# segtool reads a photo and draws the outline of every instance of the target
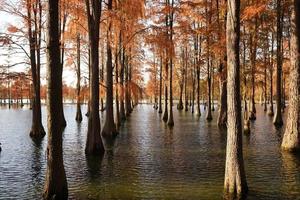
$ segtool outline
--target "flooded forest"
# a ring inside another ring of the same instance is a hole
[[[300,0],[0,0],[0,200],[18,199],[31,200],[111,200],[115,199],[126,200],[221,200],[300,200]]]

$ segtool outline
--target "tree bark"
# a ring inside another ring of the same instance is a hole
[[[270,62],[271,62],[269,71],[270,75],[270,105],[268,113],[269,116],[273,116],[274,115],[273,102],[273,68],[274,64],[273,60],[274,46],[274,40],[273,33],[272,33],[271,50],[271,55]]]
[[[104,137],[108,138],[112,138],[116,136],[117,132],[116,127],[114,121],[113,100],[113,73],[112,58],[111,39],[112,23],[110,20],[108,27],[107,34],[107,53],[106,74],[106,116],[103,129],[101,135]],[[108,0],[108,10],[112,12],[112,0]]]
[[[59,200],[68,199],[68,190],[66,176],[63,163],[62,134],[63,129],[61,125],[62,117],[60,114],[60,110],[62,109],[62,99],[62,77],[59,70],[60,66],[59,40],[58,19],[58,7],[59,3],[58,0],[48,0],[48,27],[47,31],[48,35],[47,50],[47,67],[48,77],[47,94],[48,128],[48,134],[47,157],[47,164],[46,179],[43,198],[48,200],[59,199]]]
[[[160,59],[160,73],[159,77],[160,75],[159,82],[160,80],[159,85],[159,104],[158,113],[162,113],[162,78],[163,80],[162,73],[162,65],[163,67],[162,56]]]
[[[81,88],[80,84],[81,78],[80,61],[80,35],[78,32],[77,37],[77,72],[76,70],[77,78],[77,107],[76,116],[75,120],[79,122],[83,121],[82,120],[81,104],[80,93]]]
[[[228,12],[226,33],[227,51],[227,72],[227,85],[228,119],[227,143],[226,156],[226,162],[225,171],[224,188],[225,196],[236,196],[240,197],[244,195],[247,191],[247,185],[245,173],[244,168],[242,146],[242,131],[241,108],[240,81],[240,74],[239,51],[240,29],[240,0],[228,0]]]
[[[289,102],[288,115],[286,127],[284,134],[283,139],[281,146],[283,150],[292,151],[300,151],[300,0],[294,0],[293,5],[291,20],[291,51],[290,53],[291,57],[290,74],[289,81],[290,79],[289,92]]]
[[[227,124],[227,82],[226,78],[227,79],[225,70],[226,70],[223,63],[221,63],[219,69],[220,73],[220,106],[218,118],[217,123],[220,128],[226,128]],[[226,59],[224,59],[224,62],[226,62]]]
[[[281,127],[283,124],[281,109],[282,105],[281,99],[282,97],[281,85],[282,67],[282,53],[281,49],[282,35],[282,23],[281,19],[282,11],[281,0],[277,0],[277,63],[276,86],[276,111],[273,122],[276,127]]]
[[[104,152],[104,148],[101,137],[100,132],[99,102],[99,37],[101,9],[102,8],[101,3],[103,2],[96,0],[85,0],[86,4],[87,13],[88,19],[88,26],[90,54],[91,55],[90,60],[90,90],[89,109],[88,130],[85,151],[86,154],[102,155]]]
[[[59,25],[60,43],[60,51],[61,55],[60,60],[60,66],[59,70],[62,77],[63,71],[64,63],[65,45],[64,36],[67,20],[67,14],[64,7],[63,9],[62,9],[58,10],[63,13],[62,14],[61,18],[62,17],[59,21]],[[63,105],[63,101],[58,103],[62,103],[60,113],[62,118],[61,125],[63,128],[67,126],[67,123],[65,119]],[[65,7],[65,6],[66,5],[62,6]],[[59,15],[61,14],[60,12]],[[65,3],[64,1],[63,3]]]
[[[126,119],[125,111],[124,98],[124,78],[125,62],[125,49],[123,49],[122,52],[122,56],[119,57],[122,57],[122,61],[119,63],[121,63],[120,76],[120,89],[121,87],[120,96],[120,117],[121,121],[127,120]]]
[[[165,69],[165,74],[164,89],[164,109],[163,118],[162,118],[164,122],[167,122],[168,118],[168,84],[167,86],[168,78],[168,62],[166,58]]]
[[[185,111],[188,111],[188,87],[187,89],[188,81],[187,82],[188,74],[187,68],[188,62],[187,58],[188,59],[187,47],[184,54],[185,56],[184,55],[185,70],[185,74],[184,72],[185,80],[185,84],[184,82],[185,88]]]
[[[30,59],[32,79],[33,86],[32,105],[32,125],[30,133],[30,137],[37,139],[44,137],[46,133],[42,124],[41,110],[40,87],[40,57],[41,27],[41,23],[42,9],[40,1],[36,1],[36,5],[35,6],[39,8],[34,10],[34,20],[32,18],[32,3],[27,0],[27,16],[28,32],[28,36],[30,47]],[[35,30],[36,31],[32,31],[32,21],[34,21]],[[39,11],[39,19],[37,19],[37,11]],[[9,100],[9,108],[11,104],[10,97]]]

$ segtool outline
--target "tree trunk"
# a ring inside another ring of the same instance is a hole
[[[281,53],[282,53],[281,49],[282,33],[282,27],[281,14],[282,16],[281,10],[282,12],[281,0],[277,0],[277,65],[276,84],[276,111],[273,122],[275,126],[280,127],[283,125],[282,115],[281,110],[282,104],[281,99],[282,97],[281,92],[281,85],[282,65],[282,57]]]
[[[64,36],[67,20],[67,15],[65,10],[61,9],[58,11],[62,12],[62,19],[59,20],[59,24],[60,28],[59,27],[60,41],[60,51],[61,55],[60,60],[60,66],[59,70],[62,77],[63,71],[64,63],[65,45]],[[65,119],[63,107],[63,101],[62,101],[58,103],[62,103],[60,113],[62,118],[61,125],[63,128],[66,127],[67,124]]]
[[[169,63],[170,67],[169,87],[170,95],[169,101],[170,99],[169,106],[169,111],[168,120],[167,122],[168,126],[172,127],[174,126],[173,113],[173,92],[172,88],[173,74],[172,72],[173,68],[173,57],[172,53],[169,53],[169,57],[170,61]],[[170,7],[171,5],[171,10],[169,14],[169,23],[168,23],[170,31],[169,38],[169,39],[172,45],[173,43],[173,18],[174,12],[173,10],[174,0],[171,0]],[[172,46],[170,51],[171,52],[173,52],[173,48]]]
[[[185,74],[184,72],[185,80],[185,85],[184,83],[185,87],[185,111],[188,111],[188,91],[187,84],[188,84],[187,77],[188,79],[187,75],[188,77],[187,73],[188,75],[187,67],[188,63],[187,58],[188,60],[187,48],[185,51],[185,60],[184,58],[185,66]]]
[[[206,55],[207,69],[207,97],[208,108],[206,116],[206,120],[209,121],[213,120],[212,119],[211,106],[211,68],[212,66],[210,64],[210,36],[208,33],[207,38],[207,51]],[[206,6],[206,13],[207,17],[206,22],[207,20],[208,24],[206,27],[207,34],[208,32],[208,28],[210,27],[212,18],[211,15],[213,14],[208,13],[208,9]],[[212,1],[210,4],[210,13],[212,10]],[[207,3],[207,0],[206,1]]]
[[[221,72],[220,79],[220,107],[219,112],[218,119],[217,123],[220,128],[226,128],[227,124],[227,83],[225,69],[223,65],[223,63],[221,63],[220,66],[220,74]],[[224,63],[226,60],[225,58]]]
[[[159,104],[158,113],[162,113],[162,77],[163,79],[162,74],[162,64],[163,66],[162,60],[162,56],[160,59],[160,75],[159,82],[160,80],[159,85]]]
[[[166,58],[165,69],[165,78],[164,85],[165,83],[164,88],[165,86],[164,91],[164,109],[163,118],[162,118],[164,122],[167,122],[168,118],[168,105],[167,107],[168,103],[168,84],[167,86],[168,78],[168,62]]]
[[[121,121],[127,120],[126,119],[125,111],[124,98],[124,78],[125,62],[125,49],[123,49],[122,54],[123,55],[119,57],[122,57],[122,61],[119,63],[121,63],[120,76],[120,89],[121,87],[120,96],[120,117]]]
[[[272,35],[272,39],[271,43],[272,41],[271,48],[271,56],[270,63],[271,61],[269,73],[270,73],[270,105],[268,114],[269,116],[273,116],[274,115],[273,102],[273,68],[274,64],[273,59],[274,45],[274,41],[273,32]]]
[[[57,199],[61,200],[68,199],[68,190],[66,176],[63,163],[62,134],[63,129],[61,125],[62,117],[60,114],[60,110],[62,109],[62,103],[58,103],[62,101],[62,77],[59,70],[60,66],[59,41],[58,20],[58,7],[59,3],[58,0],[48,0],[48,28],[47,57],[48,86],[47,94],[48,128],[47,162],[46,179],[43,198],[49,200]]]
[[[179,110],[182,110],[183,108],[183,80],[182,83],[179,84],[180,90],[179,102],[177,106],[178,111]]]
[[[286,127],[284,134],[282,143],[281,145],[282,149],[289,151],[300,151],[300,0],[294,0],[293,5],[291,21],[291,51],[290,53],[291,57],[290,74],[289,81],[290,79],[289,92],[289,102],[288,115]]]
[[[174,126],[173,113],[173,108],[172,110],[173,104],[173,98],[172,83],[173,79],[171,78],[173,78],[172,73],[173,64],[172,62],[172,58],[170,58],[170,68],[169,72],[170,70],[169,85],[169,92],[170,90],[169,94],[170,98],[169,96],[169,110],[167,123],[170,127]]]
[[[76,121],[81,122],[82,120],[81,104],[80,93],[81,88],[80,83],[81,78],[80,61],[80,35],[78,32],[77,37],[77,74],[76,72],[77,76],[77,106],[76,117]]]
[[[197,70],[197,113],[196,111],[197,116],[201,116],[201,111],[200,96],[200,68],[198,65]]]
[[[112,138],[116,136],[117,132],[116,127],[114,122],[113,101],[113,71],[112,60],[112,56],[111,43],[110,45],[111,40],[111,36],[112,26],[111,22],[109,22],[107,34],[107,54],[106,75],[106,116],[104,126],[101,135],[104,137],[108,138]],[[112,0],[108,0],[108,10],[111,11],[112,9]]]
[[[89,109],[88,130],[85,151],[86,154],[102,155],[104,152],[104,148],[100,134],[100,128],[99,105],[99,36],[101,9],[101,1],[95,0],[86,0],[86,5],[88,20],[88,26],[90,54],[91,55],[90,60],[90,82]]]
[[[227,85],[228,119],[227,143],[226,156],[226,162],[225,171],[224,188],[225,196],[236,196],[240,197],[244,195],[247,191],[247,185],[245,173],[244,168],[242,146],[242,132],[241,109],[240,80],[239,46],[240,34],[240,0],[228,0],[228,10],[226,38],[227,46],[227,69],[228,73],[227,78]]]
[[[31,137],[36,139],[44,137],[46,133],[42,124],[41,110],[40,87],[40,41],[41,21],[37,22],[37,9],[34,10],[34,25],[36,31],[32,32],[32,18],[31,14],[32,10],[32,4],[29,2],[27,2],[27,16],[28,32],[28,36],[30,47],[30,58],[32,78],[33,87],[32,104],[32,125],[30,133]],[[39,1],[36,1],[39,12],[40,18],[42,15],[42,9],[41,5]],[[10,96],[11,96],[9,91],[9,107],[10,109],[11,101]],[[9,90],[10,92],[10,87]]]

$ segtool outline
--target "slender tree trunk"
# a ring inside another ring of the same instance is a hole
[[[269,68],[270,78],[270,105],[268,114],[269,116],[273,116],[274,115],[273,102],[273,68],[274,64],[273,60],[274,46],[274,41],[273,32],[272,34],[271,49],[270,70]]]
[[[226,158],[225,174],[224,183],[224,189],[225,195],[232,196],[236,196],[240,197],[244,195],[247,191],[247,185],[245,173],[244,169],[244,165],[242,148],[242,126],[240,84],[240,74],[239,51],[240,29],[240,0],[228,0],[228,12],[226,33],[227,51],[227,69],[228,73],[227,78],[227,86],[228,118],[228,122]]]
[[[104,81],[104,57],[105,57],[104,54],[104,47],[102,47],[101,50],[101,62],[100,77],[100,81],[103,85]],[[104,102],[103,97],[101,94],[100,101],[100,111],[103,112],[104,112],[105,108],[104,107]],[[100,88],[103,88],[105,87],[102,87],[100,84]]]
[[[227,82],[226,69],[227,57],[225,54],[222,61],[220,58],[219,68],[219,72],[220,76],[219,80],[220,96],[219,105],[220,105],[218,118],[217,121],[218,127],[223,128],[227,127]],[[218,32],[219,40],[221,40],[221,29],[219,21],[219,0],[217,0],[217,11],[218,15],[217,17],[217,21],[219,28]],[[226,12],[224,19],[226,22],[227,14]],[[226,23],[224,23],[224,28],[226,31]]]
[[[290,53],[291,57],[290,74],[289,81],[290,79],[289,92],[289,102],[288,115],[286,127],[284,134],[283,139],[281,146],[283,150],[292,151],[300,151],[300,0],[294,0],[293,5],[291,20],[291,51]]]
[[[120,95],[120,118],[122,121],[126,120],[125,110],[124,99],[124,78],[125,62],[125,49],[123,49],[122,53],[122,57],[121,55],[119,56],[123,58],[122,59],[122,61],[120,61],[121,65],[120,74],[120,86],[121,90]]]
[[[180,90],[179,102],[177,106],[178,111],[179,110],[182,110],[183,108],[183,81],[185,80],[182,80],[182,83],[179,84]]]
[[[37,22],[37,9],[34,10],[34,23],[36,31],[34,33],[32,30],[32,4],[29,2],[27,2],[27,17],[28,31],[28,35],[30,47],[30,58],[32,78],[33,87],[32,106],[32,125],[30,135],[33,138],[40,138],[44,137],[46,133],[42,124],[41,110],[40,87],[40,35],[41,21]],[[41,5],[39,1],[37,1],[37,7],[38,7],[40,18],[42,14],[42,10]],[[9,87],[9,109],[11,105],[10,93],[11,88]],[[10,84],[7,85],[10,86]]]
[[[173,98],[172,83],[173,78],[172,71],[173,66],[171,65],[173,65],[172,60],[172,58],[170,58],[170,71],[169,69],[170,73],[169,84],[169,89],[170,93],[169,96],[170,94],[169,101],[169,111],[167,124],[171,127],[174,126],[173,113]]]
[[[185,111],[188,111],[188,92],[187,83],[188,85],[187,77],[188,79],[187,74],[188,74],[187,67],[188,63],[187,58],[188,60],[187,48],[185,51],[185,60],[184,58],[185,66],[185,74],[184,72],[185,80],[185,85],[184,83],[185,87]]]
[[[168,62],[166,58],[165,68],[165,72],[166,76],[165,74],[164,89],[164,109],[163,118],[162,118],[164,122],[167,122],[168,118],[168,105],[167,107],[168,103],[168,84],[167,86],[168,78]]]
[[[276,87],[276,111],[273,122],[275,126],[280,127],[283,125],[282,115],[281,110],[282,104],[281,100],[282,96],[281,86],[282,64],[282,57],[281,53],[282,53],[281,49],[282,33],[282,23],[281,19],[282,11],[281,0],[277,0],[277,61]]]
[[[112,56],[111,44],[110,44],[112,37],[111,39],[112,27],[111,21],[110,21],[108,26],[107,37],[107,54],[106,75],[106,116],[104,126],[102,130],[102,136],[109,138],[113,138],[117,133],[116,127],[114,122],[113,101],[113,75]],[[108,0],[108,10],[111,11],[112,9],[112,0]]]
[[[264,85],[263,89],[264,93],[264,112],[268,111],[267,110],[267,97],[268,99],[267,94],[267,63],[268,65],[267,60],[267,53],[266,51],[268,51],[267,48],[264,53],[264,66],[265,64],[264,69]],[[269,49],[268,38],[266,38],[266,47]]]
[[[225,128],[227,125],[227,81],[226,72],[226,68],[225,68],[223,63],[220,63],[220,65],[219,70],[221,74],[220,75],[220,106],[218,119],[217,123],[220,128]],[[226,61],[226,59],[224,59],[224,64]]]
[[[48,116],[48,134],[47,157],[47,164],[46,179],[43,198],[49,200],[57,199],[61,200],[68,199],[68,189],[65,171],[63,161],[62,134],[63,129],[61,125],[62,117],[60,114],[60,110],[62,109],[62,103],[58,103],[62,101],[62,77],[59,70],[60,66],[59,41],[58,18],[58,7],[59,3],[58,0],[48,0],[48,25],[47,60],[48,84],[47,106]]]
[[[207,101],[208,105],[208,108],[206,118],[209,122],[210,121],[212,120],[211,105],[211,82],[210,67],[208,63],[207,65],[209,66],[207,67],[208,73],[207,81],[208,95],[207,93],[208,97]],[[209,64],[209,61],[208,62]]]
[[[64,64],[65,46],[64,36],[67,20],[67,15],[65,10],[63,9],[58,10],[61,12],[62,12],[62,17],[59,21],[59,26],[62,26],[59,28],[60,40],[60,51],[61,55],[60,60],[60,66],[59,70],[62,77]],[[65,119],[63,105],[63,101],[62,101],[58,103],[60,103],[62,104],[61,106],[61,110],[59,111],[62,117],[61,125],[63,128],[67,126],[66,120]],[[63,3],[65,3],[64,1]]]
[[[99,37],[101,9],[102,8],[101,3],[103,2],[96,0],[86,0],[86,5],[88,20],[88,26],[90,54],[90,82],[89,109],[88,130],[85,151],[86,154],[103,155],[104,151],[104,148],[100,134],[100,130],[101,130],[100,126],[99,105]]]
[[[82,120],[81,104],[80,93],[81,88],[80,84],[81,78],[80,61],[80,35],[78,32],[77,37],[77,72],[76,70],[77,78],[77,107],[76,116],[75,120],[79,122],[83,121]]]
[[[206,120],[208,121],[210,121],[212,120],[211,105],[211,67],[213,66],[210,66],[210,37],[211,36],[207,35],[207,53],[206,57],[207,67],[207,92],[208,100],[207,98],[208,108],[206,116]],[[212,19],[210,12],[209,14],[206,6],[206,10],[207,18],[206,20],[208,23],[207,27],[206,25],[207,32],[208,34],[208,29],[211,24],[211,17]],[[210,2],[210,8],[209,12],[213,11],[212,10],[212,2]],[[206,1],[208,4],[207,0]]]
[[[121,123],[120,115],[119,100],[119,92],[118,77],[118,66],[117,62],[118,62],[116,58],[116,66],[115,64],[116,70],[115,68],[116,72],[115,78],[116,84],[115,92],[116,96],[115,99],[116,103],[115,101],[116,107],[116,117],[115,121],[116,123],[116,127],[119,127],[121,125],[120,121]]]
[[[159,104],[158,113],[162,113],[162,78],[163,80],[162,73],[162,65],[163,67],[162,56],[160,59],[160,73],[159,77],[160,75],[159,82],[160,80],[159,85]]]
[[[112,55],[110,43],[109,39],[108,37],[107,50],[107,54],[106,77],[106,84],[107,88],[106,93],[106,117],[104,125],[102,132],[102,136],[109,138],[113,138],[117,133],[116,128],[114,121],[113,104],[113,78],[112,71],[113,73],[112,59]],[[108,9],[112,11],[112,0],[110,0],[108,4]],[[109,35],[111,31],[109,27],[108,34]],[[111,27],[111,24],[108,26]]]
[[[170,63],[169,61],[170,66],[170,70],[169,85],[170,94],[169,111],[168,120],[167,122],[168,126],[172,127],[174,126],[173,113],[173,92],[172,88],[173,74],[173,57],[172,53],[170,53]],[[174,12],[173,10],[174,0],[171,0],[170,7],[171,5],[171,10],[169,14],[169,21],[168,25],[169,25],[170,32],[169,36],[171,44],[173,44],[173,18]],[[173,52],[173,46],[172,49],[169,51],[172,52]],[[167,1],[169,2],[169,0]]]

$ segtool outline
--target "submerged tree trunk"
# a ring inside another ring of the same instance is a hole
[[[81,122],[82,120],[81,104],[80,93],[81,88],[80,83],[81,78],[80,61],[80,35],[78,32],[77,37],[77,72],[76,70],[77,78],[77,106],[76,117],[76,121]]]
[[[30,135],[33,138],[40,138],[44,137],[46,133],[42,124],[41,110],[40,87],[40,54],[41,32],[41,23],[42,9],[40,1],[36,1],[36,5],[35,6],[39,8],[34,10],[34,27],[36,31],[32,31],[32,7],[33,5],[29,2],[27,2],[27,16],[28,36],[30,47],[30,59],[32,79],[33,86],[32,105],[32,125]],[[9,86],[9,109],[11,104],[10,93],[11,90]],[[38,19],[37,11],[39,15],[39,19]]]
[[[286,127],[284,134],[282,143],[281,145],[282,149],[289,151],[300,151],[300,0],[294,0],[293,5],[291,21],[291,51],[290,53],[291,57],[290,74],[289,81],[290,79],[289,92],[289,102],[288,115]]]
[[[125,49],[123,49],[122,52],[122,54],[120,54],[120,61],[121,65],[120,74],[120,120],[122,121],[126,120],[125,110],[124,99],[124,78],[125,62]]]
[[[85,151],[86,154],[102,155],[104,152],[104,148],[100,134],[100,128],[99,105],[99,36],[101,9],[101,1],[95,0],[86,0],[86,7],[88,20],[89,40],[90,53],[91,57],[90,68],[90,90],[89,109],[88,130]]]
[[[187,68],[188,63],[187,61],[188,57],[187,54],[188,56],[187,52],[187,48],[185,51],[185,60],[184,58],[185,66],[185,74],[184,72],[185,79],[184,86],[185,84],[184,88],[185,86],[185,111],[188,111],[188,93],[187,89],[188,91],[187,84],[188,84],[187,77],[188,79],[187,75],[188,77],[187,73],[188,75],[187,71],[188,73]]]
[[[177,106],[178,111],[179,110],[182,110],[183,108],[183,81],[182,79],[182,83],[179,84],[180,92],[179,98],[179,102]]]
[[[211,105],[211,82],[210,67],[208,63],[207,66],[208,64],[207,68],[208,72],[207,83],[207,92],[208,90],[207,94],[208,98],[207,101],[208,105],[207,103],[208,108],[206,117],[207,120],[210,121],[212,120]],[[209,64],[209,61],[208,62]]]
[[[170,90],[169,94],[170,98],[169,96],[169,107],[168,120],[167,122],[168,126],[174,126],[173,113],[173,98],[172,83],[173,79],[171,78],[173,78],[172,73],[173,64],[172,61],[172,57],[170,60],[170,68],[169,72],[170,70],[169,85],[169,92]]]
[[[227,78],[227,85],[228,117],[228,122],[226,158],[225,174],[224,185],[224,190],[225,196],[237,196],[239,197],[243,195],[247,192],[247,185],[245,173],[244,168],[242,146],[242,133],[241,106],[240,83],[240,74],[239,51],[240,29],[240,0],[228,0],[228,12],[226,33],[227,51],[227,69],[228,73]]]
[[[168,105],[167,107],[168,103],[168,84],[167,86],[168,78],[168,62],[166,59],[165,68],[165,72],[166,76],[165,74],[164,89],[164,109],[163,118],[162,118],[164,122],[167,122],[168,118]]]
[[[160,73],[159,78],[160,76],[159,81],[159,102],[158,109],[158,113],[162,113],[162,67],[163,63],[162,62],[162,58],[160,58]]]
[[[173,58],[172,51],[173,53],[173,47],[170,48],[172,48],[170,51],[171,53],[169,53],[170,60],[169,65],[170,63],[170,69],[169,86],[170,94],[169,111],[168,120],[167,122],[168,126],[172,127],[174,126],[173,113],[173,90],[172,86],[173,78],[173,71],[172,73],[173,67]],[[172,45],[173,43],[173,18],[174,12],[173,10],[174,0],[171,0],[171,5],[170,5],[172,9],[171,10],[169,14],[169,28],[170,30],[169,39]]]
[[[107,54],[106,75],[106,116],[103,129],[102,130],[102,136],[109,138],[113,138],[117,133],[116,127],[114,121],[113,100],[113,76],[112,55],[112,51],[110,42],[111,42],[112,25],[110,20],[108,27],[107,36]],[[111,11],[112,9],[112,0],[108,0],[108,10]]]
[[[119,71],[118,67],[120,62],[121,64],[121,57],[118,56],[118,50],[116,50],[115,57],[115,86],[115,92],[116,98],[115,96],[116,114],[116,120],[115,118],[116,127],[119,128],[121,124],[120,112],[119,95]],[[120,30],[119,37],[119,49],[121,49],[121,32]]]
[[[47,161],[46,181],[44,191],[43,198],[47,200],[64,200],[68,199],[68,189],[65,171],[63,161],[62,134],[63,130],[61,125],[62,117],[60,111],[62,108],[62,104],[60,103],[62,100],[62,77],[59,70],[60,66],[59,41],[58,20],[58,7],[59,3],[58,0],[48,0],[48,28],[47,57],[48,87],[47,93],[48,129]]]
[[[196,114],[199,116],[201,116],[200,100],[200,66],[197,66],[197,73],[196,71],[197,75],[197,110]]]
[[[273,68],[274,64],[273,60],[274,46],[274,40],[273,33],[272,33],[271,50],[271,55],[270,62],[271,62],[269,71],[270,75],[270,105],[268,113],[269,116],[273,116],[274,115],[273,102]]]
[[[283,125],[282,114],[281,110],[282,104],[281,100],[282,96],[281,93],[282,93],[281,89],[282,63],[282,53],[281,49],[282,35],[282,23],[281,19],[282,11],[281,0],[277,0],[277,61],[276,88],[276,111],[273,122],[275,126],[280,127]]]

